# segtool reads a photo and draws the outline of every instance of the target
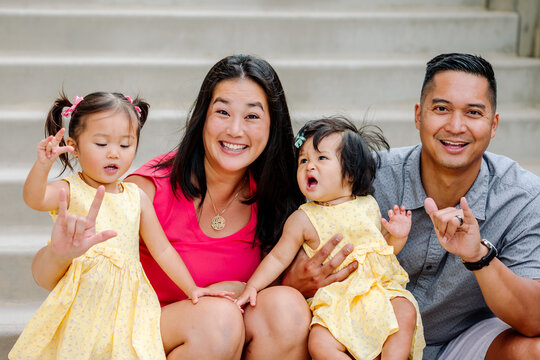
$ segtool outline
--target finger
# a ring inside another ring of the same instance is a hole
[[[327,276],[333,273],[343,262],[348,255],[353,251],[354,247],[352,244],[346,244],[335,256],[324,264],[321,269],[324,275]]]
[[[71,152],[75,150],[74,149],[72,146],[65,146],[57,148],[55,153],[56,155],[60,155],[67,152]]]
[[[463,218],[464,224],[473,224],[477,221],[473,214],[472,211],[468,205],[467,201],[464,196],[460,199],[460,203],[463,213]]]
[[[400,213],[403,215],[406,215],[406,208],[402,205],[400,209]]]
[[[116,232],[112,230],[106,230],[101,232],[90,237],[87,241],[89,245],[88,248],[89,248],[97,244],[105,241],[117,236]]]
[[[319,266],[323,264],[323,263],[328,257],[334,249],[339,243],[342,239],[342,235],[340,234],[336,234],[325,244],[319,249],[309,261],[313,263],[314,265]]]
[[[98,213],[104,197],[105,189],[102,185],[97,188],[96,194],[88,212],[87,218],[90,223],[95,223]]]
[[[54,140],[56,144],[59,144],[63,138],[64,134],[66,130],[65,128],[61,128],[56,134],[54,137]]]
[[[412,217],[412,212],[413,211],[409,210],[406,212],[406,216],[408,217]]]
[[[424,204],[425,209],[428,215],[433,219],[432,216],[434,213],[438,211],[438,208],[435,202],[432,198],[429,197],[425,199]]]
[[[255,306],[256,304],[256,295],[250,295],[249,298],[249,302],[251,306]]]
[[[357,261],[353,261],[353,262],[345,267],[339,271],[327,277],[323,286],[325,286],[334,282],[340,282],[344,280],[358,268],[358,264]]]
[[[389,219],[393,219],[392,218],[394,214],[394,211],[391,209],[388,210],[388,215]]]
[[[61,188],[59,194],[59,202],[58,215],[58,219],[60,219],[65,220],[65,219],[67,212],[67,204],[66,193],[65,189]]]
[[[74,238],[75,231],[77,219],[77,216],[76,216],[72,214],[67,214],[65,218],[66,222],[66,223],[65,227],[67,236],[72,239]]]
[[[400,214],[400,209],[398,205],[394,205],[393,210],[395,214]]]

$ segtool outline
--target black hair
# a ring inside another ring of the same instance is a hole
[[[362,196],[373,194],[374,190],[372,186],[380,159],[379,154],[375,151],[384,149],[389,150],[389,145],[383,134],[381,129],[375,125],[363,124],[357,128],[352,121],[342,116],[331,116],[307,122],[299,131],[296,138],[298,147],[297,152],[297,159],[303,143],[312,137],[315,150],[319,151],[318,146],[321,141],[328,136],[335,133],[342,134],[342,140],[337,150],[342,170],[342,179],[347,179],[351,182],[353,195]]]
[[[285,220],[304,200],[296,182],[293,137],[294,136],[284,90],[277,74],[270,64],[261,58],[249,55],[233,55],[224,58],[215,64],[209,71],[203,81],[198,95],[189,112],[184,135],[180,141],[176,155],[171,159],[157,164],[156,168],[161,169],[171,167],[169,178],[175,196],[181,191],[187,199],[201,198],[200,207],[204,201],[207,189],[204,161],[205,153],[203,142],[203,131],[209,106],[216,86],[222,81],[238,79],[249,79],[259,85],[265,92],[269,108],[270,122],[270,135],[266,146],[261,154],[248,168],[257,185],[256,190],[250,198],[243,202],[247,204],[257,203],[257,223],[255,237],[261,241],[264,251],[274,245],[280,237]]]
[[[138,127],[136,132],[137,140],[139,139],[140,132],[147,118],[150,105],[138,96],[133,100],[120,93],[102,92],[95,92],[85,96],[68,115],[70,118],[67,134],[76,141],[85,128],[85,120],[88,115],[94,114],[110,110],[122,110],[131,118],[137,120]],[[55,101],[48,113],[45,125],[45,136],[55,135],[63,126],[63,112],[65,108],[73,107],[73,105],[62,90],[59,97]],[[58,156],[63,166],[61,174],[68,168],[73,171],[73,165],[70,158],[66,152]],[[66,146],[65,139],[61,139],[60,146]]]
[[[489,87],[489,91],[488,96],[494,111],[496,110],[497,98],[497,88],[496,81],[493,69],[490,63],[486,60],[479,56],[462,53],[449,53],[439,55],[427,62],[426,71],[421,92],[421,102],[423,102],[427,89],[431,85],[433,78],[437,73],[450,70],[451,71],[459,71],[483,77],[488,81]]]

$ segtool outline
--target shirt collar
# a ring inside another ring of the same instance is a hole
[[[420,166],[421,151],[422,147],[418,144],[409,155],[409,159],[406,163],[405,168],[403,204],[406,208],[412,210],[424,207],[424,201],[427,196],[421,182],[417,179],[421,179]],[[489,180],[489,171],[488,166],[484,158],[482,158],[481,168],[477,177],[472,186],[467,193],[465,197],[475,217],[480,220],[485,220],[485,212],[487,200],[487,195]]]

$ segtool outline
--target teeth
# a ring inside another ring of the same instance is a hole
[[[461,146],[466,144],[461,142],[460,142],[444,141],[442,142],[448,145],[455,146]]]
[[[233,144],[222,142],[222,145],[226,148],[233,150],[239,150],[245,148],[245,145],[241,145]]]

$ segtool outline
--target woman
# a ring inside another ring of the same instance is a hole
[[[224,58],[211,69],[204,80],[187,122],[186,129],[177,151],[157,157],[126,179],[141,187],[152,200],[162,226],[170,242],[182,257],[198,285],[230,290],[239,294],[266,250],[272,247],[280,236],[284,221],[303,200],[295,181],[295,166],[292,128],[283,89],[275,71],[266,61],[252,56],[238,55]],[[205,297],[194,306],[180,290],[166,279],[145,247],[141,246],[141,263],[162,304],[161,330],[164,346],[169,359],[307,359],[307,335],[311,315],[302,295],[291,287],[275,286],[261,291],[257,307],[248,307],[243,315],[231,300]],[[49,289],[43,263],[45,256],[40,257],[41,250],[34,260],[33,272],[38,284]]]
[[[227,280],[236,282],[215,285],[224,289],[241,290],[241,282],[247,280],[260,260],[261,251],[274,245],[279,237],[284,220],[303,201],[294,181],[293,133],[284,93],[277,74],[266,61],[250,56],[237,55],[222,59],[209,72],[204,80],[188,120],[185,133],[176,153],[160,156],[134,173],[128,180],[137,183],[154,201],[154,205],[169,240],[187,261],[187,265],[198,283],[210,284]],[[255,309],[246,311],[243,321],[233,302],[217,299],[201,302],[194,307],[177,288],[172,285],[143,247],[140,260],[162,303],[162,333],[165,349],[170,358],[238,358],[246,342],[245,358],[257,359],[286,357],[299,359],[306,357],[305,339],[309,317],[302,296],[290,288],[280,287],[266,289],[266,300]]]

